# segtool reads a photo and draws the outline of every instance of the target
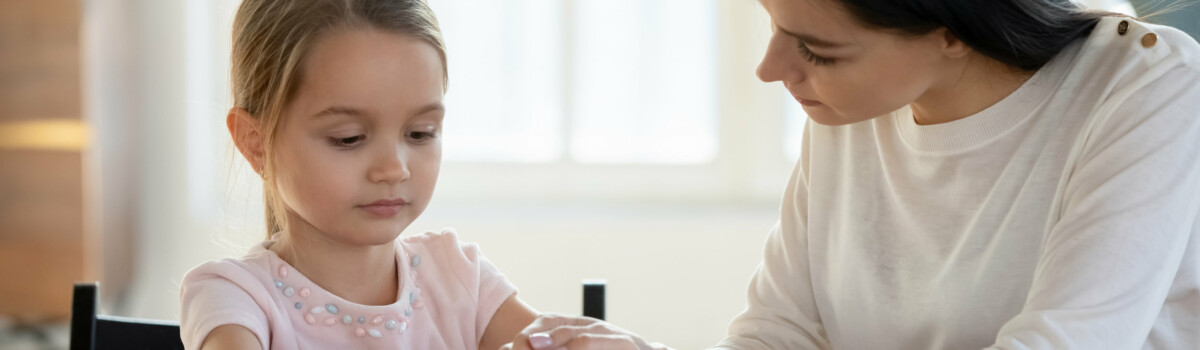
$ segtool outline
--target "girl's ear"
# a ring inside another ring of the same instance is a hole
[[[235,107],[230,110],[227,116],[227,126],[235,145],[250,164],[256,173],[262,176],[264,163],[263,164],[264,156],[263,139],[264,135],[260,130],[260,126],[258,120],[253,117],[244,109]]]

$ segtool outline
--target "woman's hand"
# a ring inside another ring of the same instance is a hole
[[[585,350],[599,349],[628,350],[670,350],[664,345],[656,343],[651,344],[635,334],[605,322],[592,318],[550,314],[543,314],[514,338],[512,343],[505,345],[501,350],[531,350],[554,349]]]

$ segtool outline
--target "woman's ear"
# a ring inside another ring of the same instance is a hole
[[[972,49],[948,30],[947,28],[943,27],[934,30],[932,37],[939,41],[939,45],[945,56],[950,58],[957,59],[966,56],[971,53]]]
[[[261,131],[259,121],[252,116],[244,109],[235,107],[231,108],[227,116],[227,126],[235,145],[250,164],[256,173],[262,176],[264,163],[265,153],[263,145],[264,135]]]

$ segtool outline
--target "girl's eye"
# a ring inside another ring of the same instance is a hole
[[[435,132],[421,131],[413,131],[408,133],[408,137],[418,142],[425,142],[431,139],[437,138]]]
[[[829,58],[817,55],[811,51],[803,41],[798,41],[798,48],[800,52],[804,57],[808,61],[812,63],[817,66],[822,66],[831,65],[835,63],[834,59]]]
[[[365,139],[365,135],[355,135],[357,136],[345,137],[331,137],[329,140],[330,144],[334,146],[344,148],[348,148],[356,146],[361,143]]]

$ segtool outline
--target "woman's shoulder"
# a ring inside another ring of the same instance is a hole
[[[1143,22],[1132,18],[1114,17],[1106,17],[1099,22],[1084,43],[1074,69],[1086,71],[1092,74],[1110,72],[1110,76],[1125,78],[1147,75],[1160,74],[1173,68],[1182,68],[1192,71],[1200,71],[1200,46],[1194,38],[1176,28]]]

